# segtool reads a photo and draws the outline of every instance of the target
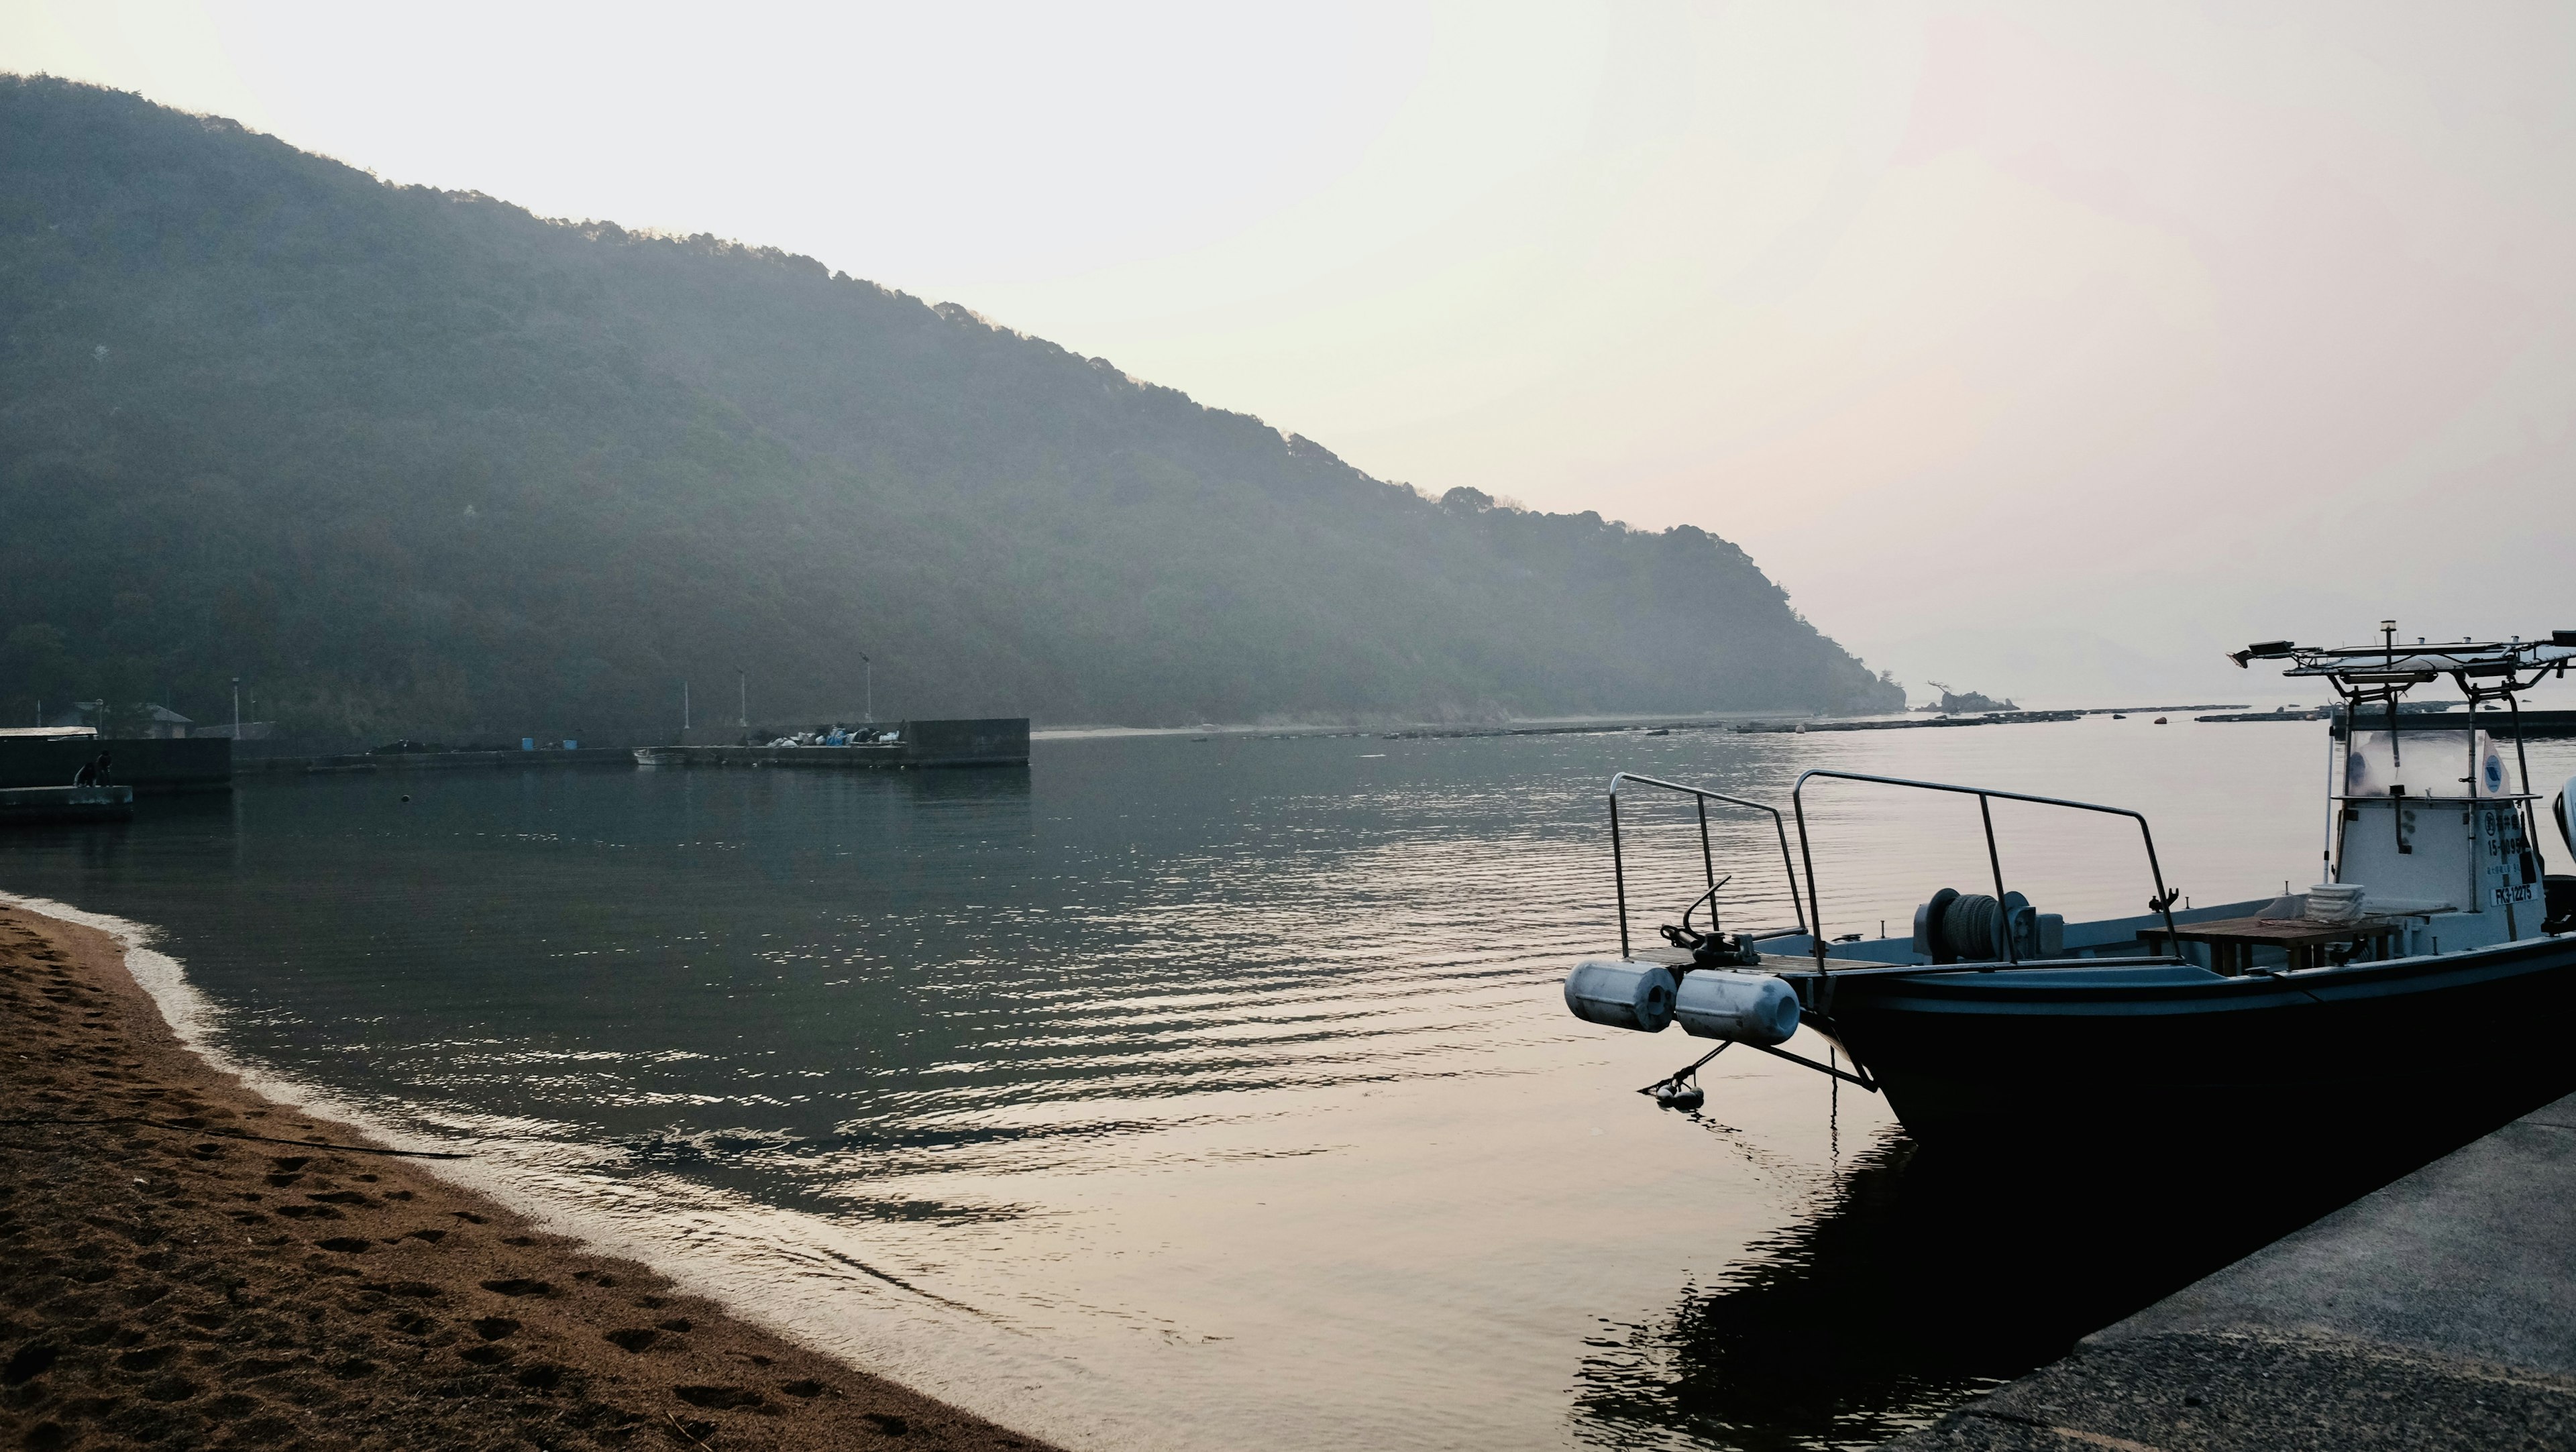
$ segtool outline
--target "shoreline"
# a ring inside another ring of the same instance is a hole
[[[428,1168],[437,1161],[255,1090],[184,1043],[127,963],[128,947],[103,930],[0,901],[0,1011],[15,1029],[0,1068],[0,1437],[34,1448],[168,1441],[215,1446],[835,1448],[881,1446],[1052,1449],[749,1322],[634,1260],[598,1252]]]

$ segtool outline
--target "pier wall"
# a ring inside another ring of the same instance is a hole
[[[1030,723],[1027,717],[906,721],[894,727],[898,740],[843,746],[754,746],[678,745],[647,748],[634,755],[645,764],[660,767],[770,767],[837,770],[1026,766],[1030,754]]]
[[[633,766],[634,758],[629,748],[616,747],[539,750],[458,751],[249,758],[237,763],[235,769],[241,775],[368,773],[400,773],[474,769],[549,768],[589,765]]]
[[[906,721],[902,725],[903,744],[908,748],[908,764],[925,766],[1004,765],[1026,764],[1030,751],[1030,722],[1028,718],[969,719]]]
[[[1887,1445],[1894,1450],[2058,1451],[2085,1446],[2167,1452],[2188,1448],[2352,1448],[2467,1449],[2576,1447],[2576,1095],[2533,1112],[2090,1337],[2071,1356],[1967,1404],[1932,1427]]]

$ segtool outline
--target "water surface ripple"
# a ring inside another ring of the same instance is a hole
[[[1010,1423],[1082,1447],[1863,1446],[2057,1350],[2105,1305],[2005,1299],[1949,1334],[1859,1336],[1887,1310],[1851,1267],[1917,1260],[1922,1171],[1877,1101],[1752,1054],[1714,1065],[1704,1117],[1664,1115],[1630,1091],[1696,1055],[1680,1035],[1625,1036],[1568,1020],[1556,984],[1570,958],[1614,946],[1601,788],[1622,767],[1783,802],[1798,770],[1825,764],[2145,805],[2173,882],[2207,902],[2313,880],[2321,831],[2322,728],[2094,722],[1850,736],[1619,735],[1446,740],[1122,738],[1041,742],[1028,771],[865,776],[781,771],[520,770],[248,781],[230,802],[148,803],[128,829],[0,838],[0,888],[146,924],[215,1008],[210,1032],[224,1054],[397,1133],[470,1144],[474,1180],[789,1328]],[[1897,933],[1930,889],[1985,881],[1973,806],[1832,784],[1810,801],[1830,930]],[[2010,885],[2072,915],[2140,911],[2144,859],[2115,823],[1998,810]],[[1629,886],[1643,932],[1693,895],[1699,846],[1686,809],[1640,798]],[[1793,918],[1767,819],[1724,814],[1711,823],[1735,924]],[[1896,1276],[1918,1303],[1962,1292]]]

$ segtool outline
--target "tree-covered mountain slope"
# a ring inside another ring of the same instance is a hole
[[[667,735],[689,680],[703,723],[731,718],[737,668],[749,676],[755,717],[777,722],[854,713],[872,655],[877,713],[1128,722],[1901,706],[1901,694],[1807,624],[1740,549],[1696,528],[1641,533],[1600,519],[1495,508],[1469,489],[1438,502],[1361,473],[1320,446],[1036,340],[768,249],[541,220],[492,198],[392,185],[228,123],[53,79],[0,77],[0,713],[22,723],[40,698],[160,699],[206,719],[222,715],[228,677],[251,681],[263,716],[332,734]]]

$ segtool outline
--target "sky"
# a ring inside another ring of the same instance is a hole
[[[2384,616],[2434,638],[2576,628],[2576,7],[2542,4],[2091,5],[1491,4],[700,5],[0,3],[0,68],[92,80],[240,122],[396,181],[487,192],[540,213],[766,243],[1045,339],[1318,441],[1375,476],[1661,527],[1690,522],[1742,544],[1817,625],[1924,694],[1931,679],[2042,702],[2158,694],[2267,702],[2303,693],[2218,658],[2251,639],[2362,640]]]

